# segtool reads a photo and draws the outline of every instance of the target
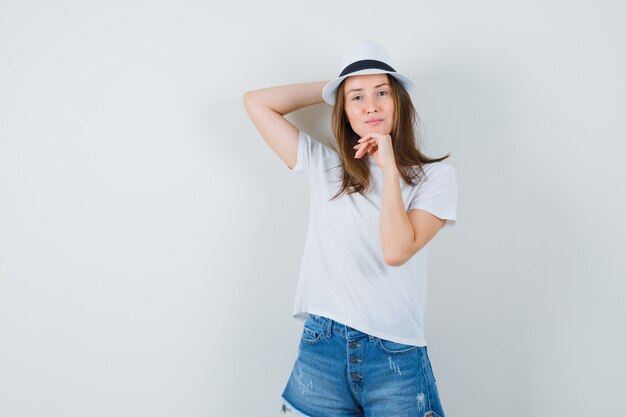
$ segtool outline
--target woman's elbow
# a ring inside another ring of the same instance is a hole
[[[387,265],[396,267],[404,264],[410,260],[417,252],[422,249],[424,245],[416,246],[413,245],[403,250],[401,249],[383,251],[383,257],[384,261]]]
[[[245,108],[248,109],[252,103],[254,99],[254,91],[248,91],[244,93],[243,98],[243,103]]]
[[[385,263],[389,266],[395,267],[403,265],[409,259],[405,256],[400,255],[402,254],[396,253],[385,253],[383,257]]]

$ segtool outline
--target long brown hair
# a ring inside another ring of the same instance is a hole
[[[450,154],[440,158],[429,158],[419,151],[419,118],[408,93],[393,76],[388,76],[392,96],[395,108],[393,126],[391,133],[393,150],[396,163],[401,176],[409,184],[418,185],[424,175],[422,165],[429,163],[438,162],[447,159]],[[369,191],[370,166],[365,158],[354,159],[354,147],[360,138],[353,130],[344,111],[344,80],[338,88],[332,115],[332,129],[336,139],[342,161],[343,172],[341,189],[330,200],[335,199],[345,193],[351,194],[357,192],[363,194]]]

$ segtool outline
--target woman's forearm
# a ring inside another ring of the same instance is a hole
[[[253,105],[266,107],[279,114],[284,115],[294,111],[311,105],[323,103],[322,90],[327,81],[313,82],[283,85],[279,86],[264,88],[247,92],[245,96],[246,107]]]
[[[383,256],[386,263],[392,266],[397,266],[406,262],[408,249],[415,238],[413,229],[404,206],[400,185],[400,175],[398,170],[394,164],[385,167],[383,178],[383,189],[381,205],[380,226],[380,239],[383,252]]]

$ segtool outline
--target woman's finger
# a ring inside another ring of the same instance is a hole
[[[355,155],[356,158],[360,158],[365,152],[367,149],[367,145],[363,146],[361,145],[357,145],[358,147],[358,149]]]
[[[362,157],[365,153],[369,153],[370,154],[377,151],[378,147],[377,143],[373,142],[367,142],[369,143],[364,143],[356,145],[355,146],[354,148],[356,149],[358,148],[357,153],[356,151],[355,157],[358,158]]]

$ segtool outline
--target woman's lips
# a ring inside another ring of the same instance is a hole
[[[378,119],[374,118],[376,119],[370,119],[365,122],[367,124],[372,125],[376,125],[383,121],[385,119]]]

